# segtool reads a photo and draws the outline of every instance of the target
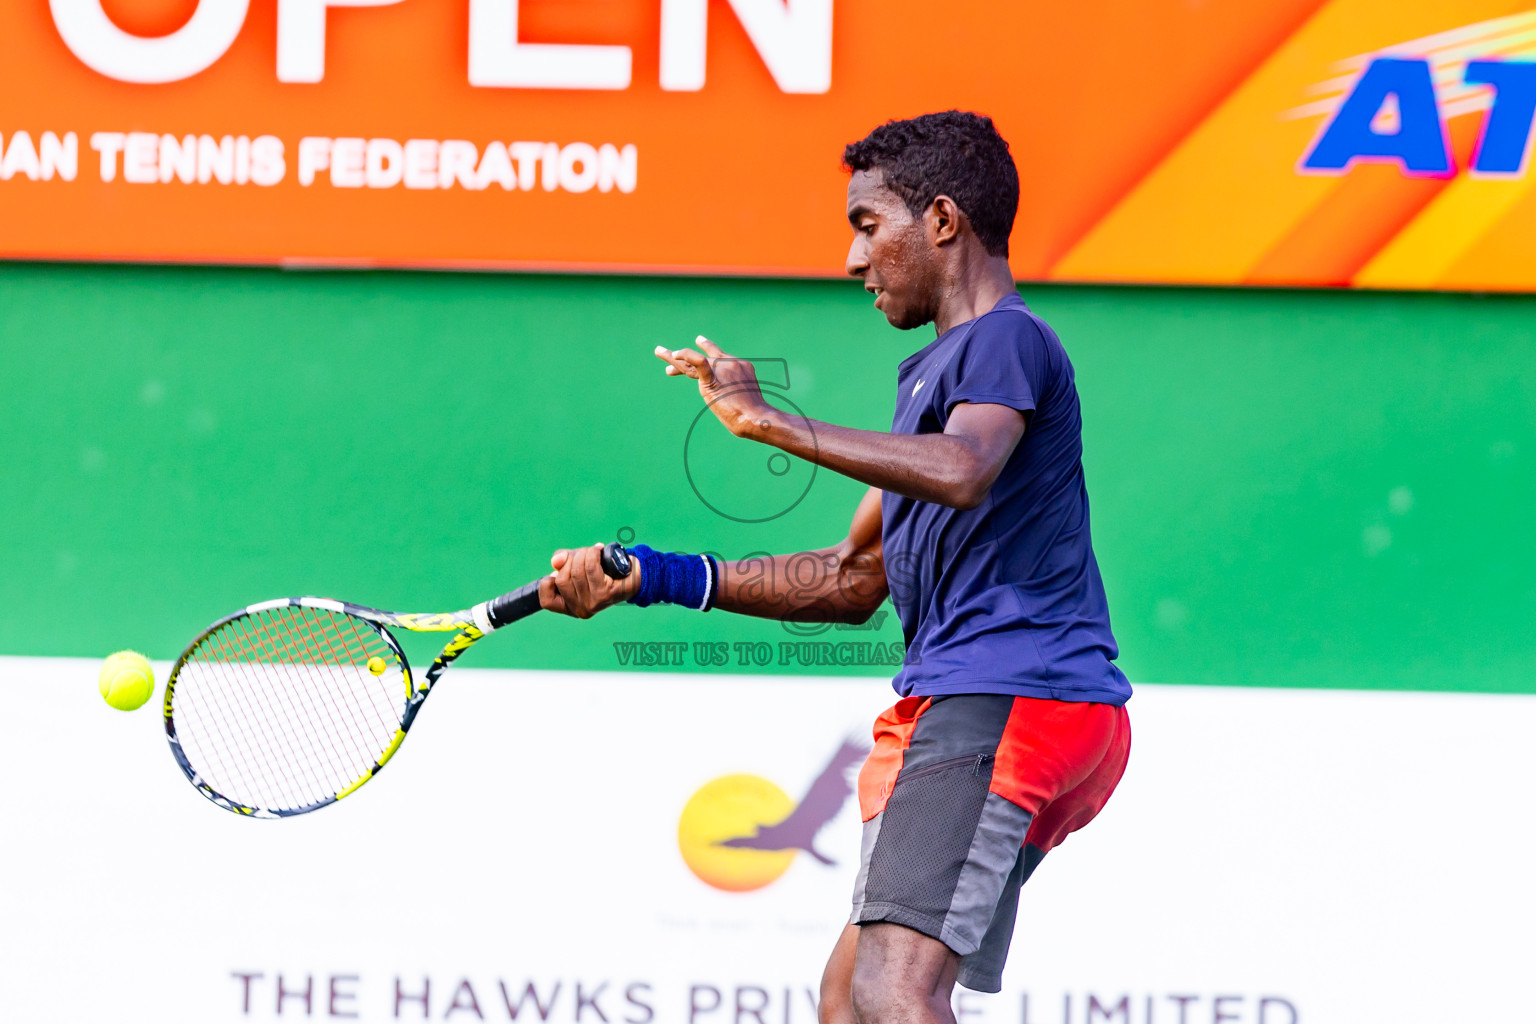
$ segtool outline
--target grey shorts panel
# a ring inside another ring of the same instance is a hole
[[[991,921],[976,951],[960,958],[957,982],[972,991],[992,993],[1000,991],[1003,971],[1014,931],[1021,887],[1028,879],[1045,855],[1045,851],[1032,845],[1026,845],[1020,850],[1014,866],[1006,881]]]
[[[863,826],[861,840],[860,867],[856,877],[853,901],[856,913],[865,901],[870,862],[874,846],[878,840],[880,830],[881,816],[877,816]]]
[[[940,938],[949,947],[962,955],[972,953],[980,947],[1020,856],[1021,848],[1031,820],[1029,812],[990,792],[982,809],[965,862],[952,895]]]

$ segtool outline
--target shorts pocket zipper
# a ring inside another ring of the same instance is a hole
[[[994,759],[995,755],[988,752],[952,758],[917,768],[908,773],[902,773],[899,777],[900,781],[905,781],[938,771],[959,767],[969,764],[973,765],[971,774],[980,776],[984,764]]]

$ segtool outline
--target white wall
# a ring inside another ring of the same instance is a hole
[[[340,804],[288,822],[245,820],[215,808],[189,788],[166,750],[156,704],[125,716],[95,695],[95,661],[4,658],[0,668],[11,726],[1,748],[0,1013],[11,1022],[206,1024],[305,1018],[305,979],[312,979],[309,1017],[330,1020],[330,979],[337,976],[338,1010],[362,1021],[423,1020],[420,1001],[395,1003],[396,982],[410,995],[430,979],[430,1020],[475,1021],[470,990],[485,1021],[508,1021],[499,985],[518,995],[532,981],[557,1022],[808,1024],[820,966],[845,916],[857,852],[857,811],[851,799],[818,844],[841,863],[830,869],[802,854],[776,883],[744,895],[713,890],[690,872],[677,852],[678,813],[700,785],[733,772],[762,775],[797,799],[845,735],[862,734],[891,697],[883,682],[453,669],[428,704],[401,753],[378,778]],[[961,1021],[1004,1024],[1255,1024],[1266,996],[1265,1024],[1329,1024],[1536,1020],[1525,992],[1536,897],[1529,867],[1536,698],[1196,688],[1142,685],[1131,706],[1135,739],[1129,775],[1101,818],[1049,857],[1027,889],[1003,994],[961,998]],[[277,1015],[276,975],[294,992]],[[238,973],[253,973],[248,1013]],[[530,1003],[517,1020],[540,1019]]]

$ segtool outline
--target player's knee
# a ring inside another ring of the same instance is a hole
[[[881,1024],[910,1018],[912,1006],[926,1001],[928,992],[899,966],[886,962],[856,964],[851,983],[851,996],[855,1019],[861,1024]]]
[[[884,1007],[884,996],[877,973],[869,969],[855,971],[850,988],[850,996],[855,1020],[860,1024],[874,1024],[882,1019]]]

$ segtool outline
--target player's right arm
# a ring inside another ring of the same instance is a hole
[[[834,546],[791,554],[749,557],[720,563],[721,578],[715,608],[758,617],[805,622],[864,622],[890,593],[885,573],[881,535],[880,489],[870,488],[857,507],[846,539]],[[542,607],[584,619],[613,604],[628,600],[639,588],[639,579],[612,580],[603,573],[599,560],[601,545],[556,551],[551,559],[554,571],[539,587]]]

